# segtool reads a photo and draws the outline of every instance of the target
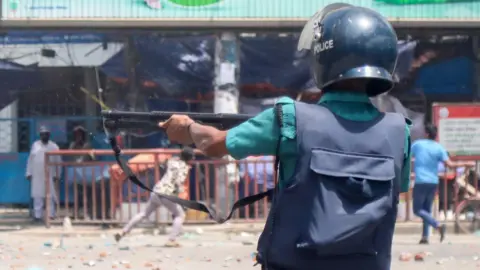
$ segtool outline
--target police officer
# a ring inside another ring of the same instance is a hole
[[[208,156],[219,157],[229,154],[238,160],[251,155],[275,155],[277,143],[279,139],[280,177],[279,186],[263,233],[259,240],[257,259],[264,269],[296,269],[300,270],[335,269],[386,270],[390,268],[392,240],[397,211],[399,192],[408,190],[410,166],[410,139],[409,122],[399,114],[379,112],[368,98],[390,91],[393,85],[392,75],[397,59],[397,37],[392,27],[384,17],[370,9],[343,4],[331,4],[315,14],[306,25],[300,38],[299,49],[309,49],[312,60],[312,73],[318,88],[324,91],[318,104],[306,104],[284,97],[278,102],[281,106],[281,126],[276,119],[277,110],[268,109],[244,123],[227,131],[222,131],[195,122],[187,116],[175,115],[159,125],[165,129],[170,140],[185,144],[193,143]]]

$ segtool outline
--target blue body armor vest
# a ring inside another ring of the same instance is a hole
[[[370,121],[351,121],[337,116],[322,105],[314,105],[295,102],[298,158],[295,171],[287,186],[276,193],[266,225],[258,244],[258,260],[264,269],[315,270],[357,269],[362,270],[386,270],[390,269],[392,239],[394,231],[402,170],[404,161],[405,128],[406,122],[402,115],[394,113],[379,114],[377,118]]]

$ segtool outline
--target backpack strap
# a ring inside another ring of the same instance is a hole
[[[275,224],[276,194],[277,196],[279,189],[279,179],[285,180],[281,166],[280,157],[280,148],[283,135],[282,134],[284,126],[283,103],[277,102],[274,107],[275,118],[276,118],[279,129],[279,135],[275,151],[275,180],[274,187],[271,194],[272,196],[272,203],[269,216],[266,222],[269,222],[268,227],[273,228]],[[268,244],[264,254],[257,253],[256,258],[257,263],[255,264],[262,263],[262,269],[268,269],[268,259],[270,247],[272,246],[273,237],[273,233],[269,231],[268,236]]]
[[[274,169],[276,174],[275,178],[275,182],[274,189],[277,189],[279,179],[281,179],[285,180],[283,173],[283,170],[279,167],[281,166],[279,153],[280,155],[280,149],[282,138],[282,130],[284,126],[283,123],[283,105],[280,103],[276,103],[274,107],[275,118],[276,118],[279,129],[279,134],[280,134],[278,139],[275,151],[275,156]]]

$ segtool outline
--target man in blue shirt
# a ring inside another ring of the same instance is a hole
[[[423,229],[420,244],[429,244],[429,227],[431,226],[439,232],[441,242],[445,239],[446,225],[441,225],[431,214],[432,207],[437,190],[439,179],[438,163],[443,162],[449,167],[468,166],[472,164],[461,162],[455,163],[450,160],[447,152],[444,147],[435,140],[437,136],[437,130],[434,125],[430,124],[425,126],[426,139],[417,140],[413,143],[411,151],[412,155],[415,159],[414,163],[415,181],[413,192],[413,208],[414,214],[423,219]]]
[[[391,259],[391,248],[399,194],[408,190],[410,169],[410,123],[398,114],[381,114],[368,98],[389,91],[393,85],[392,75],[397,57],[397,40],[394,30],[384,17],[369,9],[343,4],[332,4],[313,16],[303,30],[299,48],[310,49],[313,60],[312,72],[318,87],[324,92],[317,105],[302,104],[289,98],[283,98],[277,103],[282,108],[281,113],[273,109],[268,109],[244,123],[227,131],[223,131],[197,123],[185,115],[175,115],[159,125],[165,129],[170,140],[184,144],[194,144],[208,156],[220,157],[226,155],[239,159],[252,155],[278,155],[281,164],[278,197],[274,195],[274,202],[263,234],[259,241],[257,258],[263,269],[285,269],[294,270],[318,269],[319,264],[326,269],[352,269],[389,270]],[[306,42],[302,38],[304,34],[311,38]]]

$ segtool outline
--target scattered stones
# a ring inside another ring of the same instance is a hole
[[[252,237],[253,235],[253,234],[245,232],[241,232],[240,235],[242,237]]]
[[[99,255],[100,258],[106,258],[108,255],[108,253],[106,252],[101,252]]]
[[[166,249],[162,245],[168,238],[164,236],[152,237],[151,231],[145,232],[146,236],[140,237],[133,235],[125,237],[120,244],[105,245],[108,240],[113,232],[100,233],[95,237],[89,236],[82,239],[64,238],[69,250],[54,248],[62,245],[54,240],[46,241],[36,238],[24,243],[8,241],[4,241],[6,245],[0,245],[0,265],[6,265],[5,270],[47,270],[92,269],[108,269],[123,270],[127,269],[144,270],[174,269],[187,270],[196,264],[202,265],[197,269],[242,269],[246,265],[251,266],[255,261],[256,253],[249,254],[256,248],[250,246],[255,245],[257,235],[247,232],[236,232],[230,233],[231,239],[226,241],[224,233],[216,235],[212,232],[190,230],[192,239],[179,239],[183,246],[179,249]],[[456,246],[438,245],[434,243],[430,246],[419,246],[412,242],[398,246],[409,252],[395,253],[399,260],[393,262],[393,268],[409,268],[408,264],[418,264],[425,269],[432,269],[432,265],[438,269],[453,269],[454,265],[459,265],[461,269],[480,269],[480,253],[478,253],[478,243],[472,243],[466,244],[451,237]],[[33,263],[44,268],[27,268],[28,262]],[[455,254],[456,257],[442,258],[438,254]],[[428,251],[415,253],[411,251],[422,251],[422,248],[434,251],[435,255]],[[19,266],[23,262],[26,266]],[[199,245],[203,248],[194,248]],[[459,251],[460,247],[463,251]]]
[[[414,259],[414,260],[418,262],[422,262],[424,261],[426,256],[427,256],[426,253],[423,252],[415,254]]]
[[[96,265],[95,261],[90,261],[84,264],[87,266],[92,267]]]
[[[71,219],[69,217],[65,217],[63,220],[62,226],[64,231],[64,232],[68,232],[69,233],[73,231],[72,222],[71,224]]]
[[[412,258],[412,254],[407,252],[402,252],[399,257],[399,260],[403,262],[406,262],[411,260]]]

